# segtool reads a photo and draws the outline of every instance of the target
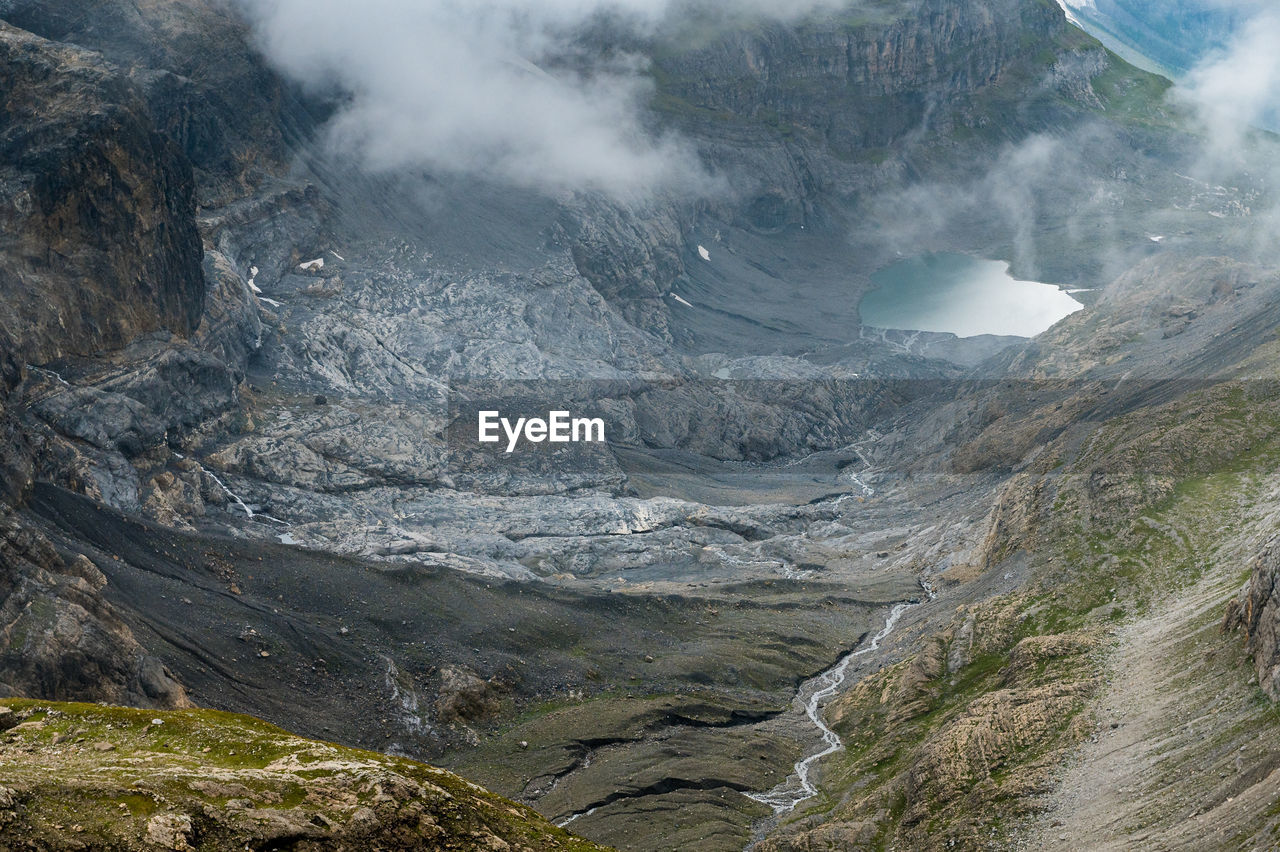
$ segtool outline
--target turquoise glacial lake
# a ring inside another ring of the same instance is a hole
[[[1030,337],[1042,333],[1058,321],[1084,307],[1067,292],[1051,284],[1018,280],[1009,275],[1009,264],[956,253],[935,253],[907,259],[883,268],[870,276],[873,288],[863,296],[858,308],[864,327],[950,333],[960,337],[991,335]]]

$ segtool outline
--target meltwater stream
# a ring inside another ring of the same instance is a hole
[[[230,500],[235,503],[237,507],[244,511],[248,519],[260,518],[285,527],[292,526],[287,522],[261,512],[256,512],[225,484],[223,480],[202,464],[195,462],[201,471],[212,479]],[[297,544],[291,534],[280,536],[284,544]],[[175,456],[180,459],[186,458],[182,454],[174,452]],[[291,540],[283,541],[286,536]]]
[[[765,793],[743,793],[749,798],[772,807],[776,815],[791,811],[800,803],[817,795],[817,788],[810,780],[811,769],[821,759],[844,748],[839,736],[822,720],[820,713],[823,703],[835,694],[845,682],[849,668],[855,659],[878,649],[880,643],[892,633],[903,614],[924,601],[911,601],[896,604],[891,610],[882,629],[873,637],[867,646],[849,653],[832,668],[801,685],[797,696],[810,695],[805,702],[805,715],[822,733],[824,748],[794,764],[794,773],[778,786]],[[586,811],[575,813],[555,823],[559,827],[564,828],[579,819],[594,814],[599,808],[593,807]],[[921,579],[920,584],[930,601],[936,596],[932,587],[926,579]]]
[[[745,793],[747,797],[772,807],[776,816],[791,811],[801,803],[818,795],[818,790],[810,779],[810,772],[817,762],[843,748],[841,738],[822,720],[821,711],[825,701],[835,695],[847,678],[849,668],[855,659],[878,649],[880,643],[891,634],[904,613],[923,602],[913,601],[896,604],[889,613],[884,626],[871,640],[867,646],[849,653],[833,667],[804,683],[798,693],[799,697],[809,694],[804,706],[806,716],[821,731],[823,748],[797,762],[794,767],[794,773],[776,787],[764,793]],[[927,580],[921,580],[921,586],[930,601],[936,596]]]

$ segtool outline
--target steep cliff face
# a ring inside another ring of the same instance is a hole
[[[0,24],[0,162],[0,324],[21,359],[38,363],[119,348],[140,335],[161,329],[185,336],[198,324],[203,308],[202,251],[194,217],[194,184],[188,163],[173,143],[156,129],[139,95],[94,55]]]
[[[15,2],[3,9],[7,22],[19,21],[31,31],[0,23],[0,147],[5,157],[0,186],[0,339],[6,354],[4,427],[16,437],[4,448],[5,489],[12,498],[25,493],[33,476],[53,479],[122,506],[140,506],[137,481],[128,461],[235,409],[246,360],[262,335],[258,311],[242,274],[211,246],[205,250],[196,217],[197,201],[244,196],[254,182],[281,166],[291,111],[275,103],[284,87],[252,57],[247,32],[228,8],[215,4],[85,4]],[[92,386],[71,389],[78,370],[94,375]],[[246,93],[244,104],[222,100],[238,90]],[[29,365],[70,365],[56,372]]]
[[[36,476],[63,482],[122,506],[138,506],[136,476],[126,461],[231,410],[237,404],[238,378],[259,329],[245,284],[204,252],[196,220],[196,186],[190,162],[178,145],[157,127],[151,107],[137,86],[97,54],[0,23],[0,154],[0,341],[4,349],[2,423],[9,436],[0,459],[7,497],[20,499]],[[59,372],[31,365],[71,364],[98,377],[96,386],[73,389]]]
[[[948,132],[954,125],[967,100],[997,82],[1013,68],[1035,62],[1051,63],[1068,26],[1060,12],[1049,4],[1016,0],[982,0],[970,3],[920,0],[859,7],[798,27],[773,24],[736,32],[705,45],[682,49],[679,40],[659,45],[657,63],[662,94],[697,110],[718,112],[771,126],[818,134],[836,157],[860,157],[872,149],[890,146],[912,131]]]
[[[22,380],[24,367],[16,345],[4,330],[0,329],[0,407],[0,500],[8,502],[18,499],[31,485],[32,473],[31,454],[16,411],[17,401],[11,401],[9,397]]]

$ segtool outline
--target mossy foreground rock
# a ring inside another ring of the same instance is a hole
[[[207,710],[156,712],[95,705],[12,700],[0,704],[0,849],[185,850],[596,850],[604,848],[571,836],[531,810],[498,797],[450,773],[409,760],[299,738],[254,718]]]

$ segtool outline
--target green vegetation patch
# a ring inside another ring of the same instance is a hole
[[[136,848],[141,843],[172,849],[260,848],[286,837],[357,848],[464,849],[520,848],[579,850],[602,849],[556,828],[529,809],[496,796],[448,772],[410,760],[300,738],[251,717],[200,709],[160,712],[97,705],[11,700],[0,703],[0,763],[6,768],[0,782],[0,843],[12,840],[59,848]]]

